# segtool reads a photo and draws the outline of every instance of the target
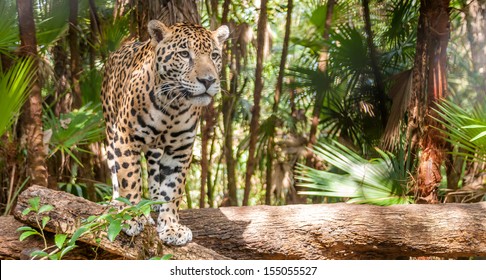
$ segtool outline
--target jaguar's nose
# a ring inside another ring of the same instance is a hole
[[[205,78],[197,78],[198,81],[205,86],[206,90],[210,88],[209,87],[216,81],[216,79],[210,76],[211,77]]]

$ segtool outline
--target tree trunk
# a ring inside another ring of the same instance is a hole
[[[244,195],[242,204],[245,206],[248,205],[248,202],[252,184],[252,178],[256,164],[255,153],[258,135],[260,115],[260,105],[261,95],[264,86],[263,75],[263,65],[265,45],[267,18],[267,0],[262,0],[260,4],[260,12],[258,21],[256,62],[255,77],[255,82],[253,98],[254,103],[251,112],[250,131],[250,135],[247,164],[246,169]]]
[[[467,32],[469,41],[474,72],[479,74],[475,88],[477,92],[476,99],[479,104],[484,104],[486,97],[486,40],[485,36],[486,32],[486,1],[477,0],[475,1],[464,1],[463,5],[465,6]]]
[[[44,149],[42,123],[42,104],[41,87],[37,75],[32,85],[30,95],[23,107],[20,121],[22,138],[26,141],[25,146],[27,153],[27,174],[30,178],[32,183],[44,186],[48,186],[48,175],[45,157],[46,153]],[[37,46],[32,1],[18,0],[17,3],[19,27],[20,31],[21,46],[20,51],[23,56],[30,57],[34,60],[32,71],[38,71],[37,54]]]
[[[182,22],[186,22],[200,24],[201,19],[198,12],[196,0],[185,1],[171,0],[131,0],[131,6],[134,10],[132,20],[134,25],[136,25],[136,32],[139,34],[131,34],[134,35],[138,35],[140,41],[144,41],[150,38],[148,33],[147,25],[150,20],[156,19],[161,21],[165,24],[170,26]]]
[[[320,115],[322,108],[324,100],[324,91],[319,89],[316,93],[316,99],[313,110],[311,120],[311,127],[309,132],[309,136],[307,146],[308,148],[312,148],[316,144],[317,140],[317,130],[320,118]],[[333,10],[337,0],[328,0],[327,5],[325,24],[323,36],[324,41],[328,41],[329,37],[332,21]],[[323,73],[327,72],[328,55],[328,46],[327,44],[322,47],[320,55],[318,67],[319,71]],[[315,158],[313,152],[308,152],[306,158],[306,165],[310,167],[315,167]]]
[[[69,10],[70,8],[69,17],[69,31],[68,38],[71,56],[70,59],[71,81],[70,80],[71,87],[72,97],[72,104],[73,108],[80,108],[82,105],[82,98],[79,80],[82,68],[81,62],[81,58],[79,49],[78,34],[78,19],[77,21],[78,13],[78,0],[70,0]]]
[[[434,256],[448,258],[454,258],[476,256],[486,256],[486,202],[472,204],[410,205],[399,205],[384,207],[367,205],[337,204],[240,207],[226,207],[218,209],[209,208],[181,211],[181,222],[193,230],[195,242],[183,247],[171,247],[161,245],[153,234],[154,227],[148,225],[142,234],[133,239],[121,233],[112,244],[104,238],[99,247],[104,250],[130,259],[170,253],[177,259],[221,259],[225,258],[242,259],[394,259],[415,256]],[[52,220],[47,225],[47,230],[53,232],[73,232],[80,219],[93,215],[98,215],[107,209],[102,206],[64,192],[55,191],[33,185],[20,195],[15,214],[18,219],[33,225],[33,212],[26,216],[20,214],[28,205],[29,198],[40,196],[42,205],[51,203],[55,208],[48,213]],[[95,245],[95,241],[85,238],[80,241]]]
[[[214,131],[214,127],[216,123],[216,115],[214,107],[214,101],[211,102],[202,113],[201,130],[201,181],[200,191],[199,208],[205,208],[206,203],[205,202],[207,191],[207,189],[211,188],[211,178],[210,174],[211,158],[210,154],[208,152],[209,145],[209,141],[212,137]],[[212,2],[211,11],[208,7],[208,13],[210,13],[211,23],[211,29],[213,30],[217,28],[217,23],[215,19],[218,18],[218,5]]]
[[[373,41],[374,35],[372,31],[371,21],[370,17],[369,0],[362,0],[363,14],[365,26],[366,37],[368,49],[370,56],[371,66],[374,78],[374,83],[376,88],[378,100],[378,109],[380,113],[380,117],[381,121],[382,129],[385,129],[387,123],[388,117],[388,112],[386,104],[388,99],[385,91],[385,87],[379,64],[379,58]]]
[[[421,0],[417,44],[413,72],[411,101],[408,109],[409,121],[406,133],[411,141],[411,150],[416,154],[418,147],[421,151],[417,173],[417,185],[415,191],[416,201],[422,203],[438,203],[437,188],[442,178],[440,169],[443,161],[445,142],[442,134],[436,128],[442,126],[433,118],[437,115],[434,111],[435,104],[447,96],[446,65],[447,60],[446,53],[449,36],[449,0],[434,1],[430,0]]]
[[[227,206],[238,206],[236,179],[236,162],[234,156],[233,145],[233,128],[234,106],[237,99],[237,84],[236,84],[238,76],[236,72],[239,67],[233,65],[240,62],[235,60],[235,63],[231,63],[231,80],[228,86],[228,81],[229,79],[226,67],[234,55],[234,41],[232,38],[226,45],[226,51],[223,55],[223,64],[221,84],[223,91],[228,91],[230,94],[223,94],[222,99],[222,109],[224,133],[224,141],[223,148],[226,165],[227,188],[228,192],[222,205]],[[223,4],[222,24],[229,24],[228,19],[229,9],[231,1],[229,0],[225,0]],[[229,52],[230,44],[231,46],[231,56]]]
[[[279,104],[283,86],[283,81],[287,58],[291,27],[292,15],[293,4],[293,0],[288,0],[287,5],[286,23],[285,30],[279,69],[275,90],[273,107],[272,108],[272,116],[274,121],[269,134],[267,153],[266,166],[266,181],[265,204],[270,205],[271,204],[272,184],[272,176],[274,168],[273,169],[274,151],[275,144],[274,141],[274,137],[276,129],[276,124],[275,122],[278,111]]]
[[[96,69],[95,68],[96,50],[95,46],[96,46],[99,40],[97,37],[101,35],[100,22],[97,11],[96,5],[94,0],[89,0],[90,20],[90,27],[89,50],[89,60],[90,70]]]

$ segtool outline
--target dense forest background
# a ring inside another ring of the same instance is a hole
[[[386,205],[404,203],[473,202],[484,200],[486,189],[485,157],[486,151],[486,2],[482,0],[395,0],[391,1],[251,0],[220,1],[132,0],[98,1],[94,0],[1,0],[0,5],[0,211],[8,215],[20,191],[34,184],[62,190],[96,201],[110,199],[111,185],[104,154],[104,128],[99,97],[104,63],[109,55],[127,40],[147,40],[146,25],[150,19],[158,18],[168,24],[183,21],[197,23],[212,30],[223,24],[230,26],[231,34],[226,44],[222,77],[222,93],[205,109],[186,187],[185,208],[239,205],[348,202]]]

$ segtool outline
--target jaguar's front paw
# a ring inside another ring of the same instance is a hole
[[[132,218],[132,219],[124,222],[124,224],[128,225],[128,227],[123,225],[122,230],[124,232],[130,236],[135,236],[140,234],[143,230],[145,225],[149,224],[150,225],[155,225],[155,222],[150,215],[148,216],[143,215],[141,216]],[[126,208],[128,207],[128,206],[117,201],[112,201],[110,204],[116,209],[120,212]]]
[[[154,220],[149,216],[148,217],[144,216],[139,216],[141,217],[136,217],[131,220],[124,222],[129,226],[127,227],[123,227],[122,230],[124,232],[128,235],[130,236],[134,236],[138,235],[143,231],[144,227],[146,224],[153,225],[155,224]]]
[[[192,240],[192,231],[185,226],[178,224],[173,224],[169,226],[162,226],[164,227],[158,226],[157,231],[161,240],[165,243],[169,245],[175,245],[180,246],[186,244]]]

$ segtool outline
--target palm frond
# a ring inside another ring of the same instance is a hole
[[[440,129],[447,136],[446,140],[468,152],[463,155],[473,160],[486,161],[486,106],[483,104],[479,104],[473,111],[469,112],[458,105],[450,101],[445,100],[436,105],[438,109],[435,110],[440,117],[435,119],[442,124],[446,129]]]
[[[321,158],[335,168],[339,169],[340,173],[329,171],[318,170],[301,165],[298,168],[298,178],[301,182],[297,185],[311,190],[301,192],[301,194],[334,197],[348,198],[347,203],[384,205],[403,204],[409,204],[413,200],[408,195],[407,180],[408,174],[406,161],[402,152],[398,156],[376,149],[380,157],[369,160],[363,158],[353,151],[341,144],[335,142],[332,144],[321,143],[313,148],[317,156]]]
[[[0,53],[8,55],[11,51],[17,47],[19,42],[20,42],[17,24],[17,12],[15,8],[11,1],[2,1],[0,4]]]
[[[392,105],[386,127],[381,140],[382,146],[388,149],[394,149],[398,145],[400,138],[400,126],[407,110],[410,100],[412,85],[412,70],[408,70],[403,72],[402,72],[395,75],[390,78],[393,84],[388,91],[389,95],[392,99]]]
[[[45,123],[46,131],[51,134],[51,138],[49,142],[51,150],[49,156],[51,156],[57,152],[61,152],[62,156],[68,155],[72,157],[76,162],[82,166],[81,162],[74,155],[73,151],[88,152],[79,147],[81,146],[100,141],[104,138],[104,125],[101,107],[100,104],[93,105],[89,103],[79,109],[78,109],[61,116],[61,118],[56,118],[52,112],[47,113],[45,119]]]
[[[36,35],[38,44],[41,48],[46,47],[51,45],[58,40],[65,34],[66,34],[69,28],[68,23],[69,9],[58,7],[68,7],[69,5],[68,0],[50,0],[42,4],[42,9],[38,9],[38,19],[36,23]]]
[[[31,84],[34,78],[33,63],[33,59],[24,59],[19,61],[5,73],[0,73],[0,92],[1,96],[0,109],[0,136],[4,134],[6,130],[10,127],[18,114],[22,106],[28,97]]]

